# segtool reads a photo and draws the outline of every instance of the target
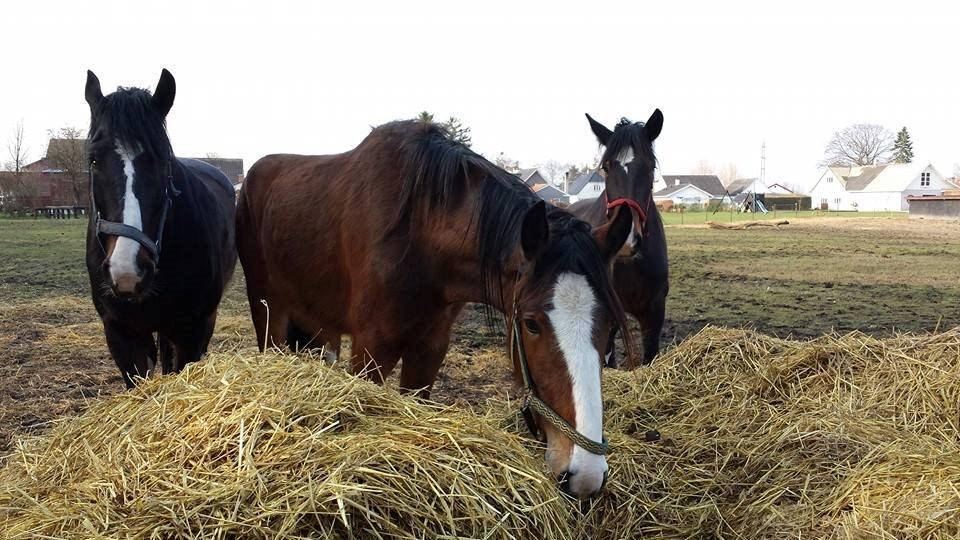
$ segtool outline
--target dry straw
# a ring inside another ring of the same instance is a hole
[[[588,506],[563,500],[545,473],[540,447],[518,434],[515,404],[494,403],[485,414],[415,402],[312,361],[278,355],[216,354],[180,375],[147,381],[136,390],[103,400],[78,418],[64,421],[47,435],[21,443],[0,472],[0,537],[139,537],[538,538],[734,537],[755,538],[957,538],[960,526],[960,329],[931,336],[876,339],[857,333],[802,342],[775,339],[748,331],[708,328],[668,352],[649,369],[604,373],[607,433],[614,448],[607,494]]]

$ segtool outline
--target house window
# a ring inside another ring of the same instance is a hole
[[[826,179],[827,184],[828,183],[832,183],[833,182],[833,178],[830,176],[829,175]]]
[[[839,198],[835,198],[834,200],[834,204],[837,206],[839,206],[841,203],[841,199]]]
[[[594,191],[598,192],[603,190],[603,185],[599,184],[595,184],[594,187]]]
[[[931,177],[930,172],[925,172],[921,173],[921,184],[920,182],[921,187],[929,187],[931,184],[930,175]]]
[[[825,198],[821,198],[821,206],[827,206],[828,202],[828,199],[824,197]]]

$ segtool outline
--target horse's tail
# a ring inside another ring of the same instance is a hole
[[[267,287],[269,279],[267,267],[260,240],[259,216],[257,215],[255,198],[259,177],[257,163],[251,168],[238,195],[235,219],[235,236],[238,255],[245,277],[249,307],[258,340],[258,346],[262,352],[266,347],[269,317],[269,307],[267,303]]]

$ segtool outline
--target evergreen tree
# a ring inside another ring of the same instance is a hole
[[[892,161],[896,163],[911,163],[914,156],[912,146],[912,142],[906,127],[903,127],[898,133],[896,140],[894,144],[893,157]]]
[[[417,120],[424,123],[429,123],[433,122],[434,116],[433,114],[427,111],[423,111],[418,115]]]
[[[471,146],[472,140],[470,128],[462,124],[461,120],[451,115],[447,121],[443,122],[443,126],[447,131],[450,138],[468,147]]]

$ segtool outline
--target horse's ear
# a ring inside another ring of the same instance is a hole
[[[591,129],[597,138],[600,144],[606,146],[613,134],[613,132],[595,120],[587,113],[586,116],[590,125]]]
[[[92,111],[103,97],[99,80],[95,74],[89,69],[87,72],[87,79],[85,89],[85,98]]]
[[[523,220],[521,232],[521,245],[525,257],[529,260],[535,259],[547,244],[549,236],[549,229],[546,214],[546,207],[545,202],[541,200],[528,210]]]
[[[662,129],[663,123],[663,114],[658,107],[652,114],[645,124],[645,131],[650,141],[653,142],[659,135]]]
[[[616,208],[613,218],[603,225],[593,229],[593,235],[602,255],[609,261],[620,251],[629,236],[633,221],[632,210],[624,206],[620,206]]]
[[[157,111],[164,117],[167,115],[173,104],[176,92],[176,85],[174,77],[165,67],[162,71],[157,87],[153,94],[152,102]]]

